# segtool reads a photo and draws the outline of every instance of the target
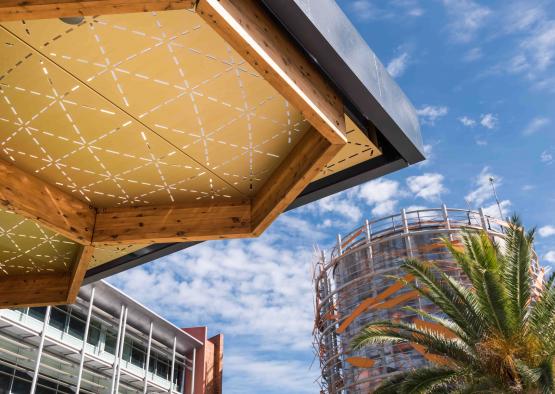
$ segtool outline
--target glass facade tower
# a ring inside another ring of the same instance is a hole
[[[456,244],[460,244],[462,232],[484,230],[498,244],[502,245],[507,225],[504,221],[484,214],[482,210],[477,211],[443,208],[427,209],[408,212],[403,210],[398,214],[366,222],[345,236],[338,236],[336,245],[329,255],[321,253],[315,266],[314,275],[316,313],[314,344],[320,363],[322,392],[337,394],[365,394],[371,391],[382,381],[404,370],[420,367],[428,363],[427,356],[422,349],[407,343],[371,346],[355,351],[351,351],[351,341],[369,322],[383,320],[399,320],[422,324],[426,324],[419,316],[403,307],[410,306],[432,313],[438,312],[427,299],[420,297],[415,290],[398,280],[406,275],[399,266],[408,258],[414,258],[424,261],[432,261],[445,272],[463,281],[462,272],[442,242],[442,238],[449,238]],[[538,279],[543,276],[535,256],[532,266]]]

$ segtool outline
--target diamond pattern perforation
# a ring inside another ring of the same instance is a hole
[[[89,17],[79,26],[70,26],[56,19],[3,23],[0,27],[0,158],[13,162],[20,168],[64,189],[84,201],[99,208],[126,205],[163,204],[201,200],[222,201],[254,195],[304,134],[310,126],[299,111],[293,107],[200,18],[191,11],[162,12]],[[321,173],[318,179],[379,155],[379,151],[357,126],[347,119],[348,143]],[[50,262],[50,252],[30,244],[20,249],[39,252],[35,265],[27,257],[36,252],[25,254],[0,268],[20,272],[34,272],[41,269],[66,270],[73,256]],[[98,247],[90,265],[95,266],[140,248],[136,245]],[[35,231],[30,222],[15,228]],[[2,244],[13,245],[4,234]],[[59,247],[64,241],[50,241]]]
[[[19,167],[63,188],[98,207],[138,204],[185,202],[201,199],[223,200],[235,197],[252,196],[288,153],[309,126],[300,113],[289,104],[194,13],[186,11],[89,17],[80,26],[69,26],[58,20],[46,20],[6,23],[0,37],[5,44],[0,71],[1,118],[0,157],[16,162]]]
[[[12,212],[0,209],[0,276],[36,273],[67,273],[75,260],[78,249],[78,245],[30,220]]]

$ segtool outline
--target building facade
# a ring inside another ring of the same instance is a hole
[[[393,376],[401,371],[422,366],[429,362],[423,349],[406,343],[370,346],[354,352],[350,350],[350,342],[369,322],[379,320],[401,320],[426,325],[418,316],[402,307],[410,306],[433,313],[438,311],[426,299],[419,297],[417,292],[397,280],[406,274],[399,267],[408,257],[426,261],[432,261],[445,272],[460,279],[462,273],[441,240],[446,237],[460,244],[462,232],[468,230],[485,230],[492,239],[502,244],[505,234],[506,222],[484,214],[483,210],[475,211],[443,208],[429,209],[407,212],[403,210],[398,214],[366,222],[345,236],[338,236],[336,245],[329,256],[322,253],[315,267],[314,281],[316,294],[315,349],[320,361],[322,393],[365,394],[372,391],[382,381]],[[539,279],[543,276],[536,257],[533,266]]]
[[[207,339],[205,327],[180,329],[107,283],[102,281],[81,288],[76,302],[71,305],[0,310],[0,393],[24,394],[53,393],[159,393],[212,394],[221,393],[221,386],[223,354],[223,335]]]

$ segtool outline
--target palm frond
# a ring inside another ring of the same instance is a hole
[[[425,347],[429,353],[440,355],[447,357],[452,361],[464,365],[472,365],[477,363],[477,360],[473,353],[473,349],[460,339],[456,338],[448,339],[441,333],[425,328],[420,328],[411,323],[383,321],[369,323],[351,342],[351,349],[357,350],[363,347],[380,343],[397,343],[402,342],[419,344]]]
[[[408,260],[401,266],[405,271],[414,275],[423,287],[410,284],[424,296],[439,307],[441,311],[452,319],[457,324],[461,327],[466,327],[469,331],[467,334],[471,337],[479,336],[481,328],[480,318],[476,314],[474,309],[469,306],[467,300],[461,298],[458,292],[454,291],[450,284],[444,280],[441,272],[432,264],[425,264],[415,260]]]
[[[529,316],[527,320],[527,329],[544,344],[545,351],[550,352],[555,351],[555,287],[550,287],[544,289],[539,298],[533,305]]]
[[[483,279],[480,287],[476,289],[477,298],[485,317],[494,329],[496,330],[506,338],[510,337],[512,333],[512,324],[509,313],[509,303],[505,289],[502,285],[500,276],[496,273],[488,270],[482,273]]]
[[[433,315],[423,310],[409,306],[402,307],[402,309],[412,312],[422,317],[440,325],[451,332],[456,335],[468,344],[472,343],[472,340],[467,337],[467,333],[458,325],[454,322],[448,319]]]
[[[422,368],[415,370],[411,373],[405,376],[399,387],[400,389],[399,393],[412,393],[416,394],[436,392],[440,389],[446,389],[455,384],[456,381],[460,374],[455,370],[447,368]]]
[[[538,369],[539,371],[539,375],[538,384],[541,391],[545,394],[549,394],[553,393],[555,389],[555,385],[554,360],[551,356],[541,363]]]
[[[532,257],[532,253],[531,244],[533,240],[533,231],[526,234],[522,228],[519,218],[514,215],[509,225],[506,236],[506,244],[505,263],[503,268],[502,277],[505,285],[509,302],[509,310],[511,314],[512,320],[516,325],[512,328],[514,332],[524,327],[525,323],[525,318],[528,313],[528,307],[530,303],[532,278],[530,272],[530,265]]]

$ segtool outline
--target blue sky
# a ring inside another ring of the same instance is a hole
[[[110,281],[180,326],[208,325],[212,334],[222,331],[225,335],[224,392],[229,393],[318,393],[314,380],[318,374],[317,362],[310,368],[313,358],[311,339],[313,310],[311,287],[311,263],[314,244],[329,248],[338,232],[345,233],[367,218],[377,217],[411,207],[435,207],[444,202],[451,207],[486,207],[491,215],[497,212],[488,183],[490,175],[495,178],[504,214],[519,212],[527,226],[538,226],[536,248],[544,265],[555,264],[555,1],[391,0],[339,1],[342,8],[412,101],[419,113],[428,161],[283,215],[260,239],[223,242],[208,242],[116,276]]]

